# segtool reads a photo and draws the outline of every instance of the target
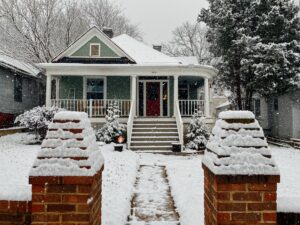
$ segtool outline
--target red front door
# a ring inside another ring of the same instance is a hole
[[[160,82],[147,82],[146,85],[146,116],[160,116]]]

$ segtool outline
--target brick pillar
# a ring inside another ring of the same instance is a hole
[[[53,224],[75,224],[80,223],[93,225],[97,225],[101,224],[101,179],[102,169],[93,176],[69,176],[61,177],[57,176],[41,177],[30,177],[30,184],[32,184],[32,225]]]
[[[270,153],[261,129],[255,119],[253,114],[249,112],[240,114],[241,118],[236,118],[238,113],[227,112],[220,115],[207,146],[202,166],[204,170],[204,191],[205,225],[264,225],[276,225],[276,210],[277,184],[280,180],[279,173]],[[233,118],[229,118],[230,114]]]
[[[32,225],[57,225],[61,224],[84,225],[101,225],[101,195],[102,173],[104,164],[102,155],[95,141],[95,136],[86,113],[66,112],[60,112],[55,115],[53,123],[49,124],[49,129],[30,174],[29,181],[32,186]]]

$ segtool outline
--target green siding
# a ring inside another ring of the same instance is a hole
[[[81,77],[71,76],[69,77],[62,77],[60,80],[60,91],[59,91],[61,100],[62,99],[69,99],[73,97],[69,96],[70,89],[74,88],[75,90],[75,98],[78,99],[82,99],[83,97],[83,78]]]
[[[116,77],[107,77],[107,98],[110,99],[130,99],[130,77],[122,77],[118,76]]]
[[[105,44],[98,38],[95,36],[92,38],[78,50],[74,53],[73,52],[72,56],[78,56],[89,57],[90,55],[90,43],[100,43],[100,56],[103,57],[118,57],[118,55]]]

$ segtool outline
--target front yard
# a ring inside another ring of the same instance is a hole
[[[182,156],[172,156],[153,154],[148,153],[138,154],[131,151],[118,152],[114,152],[111,145],[100,146],[105,158],[105,169],[103,175],[102,224],[109,225],[116,225],[125,224],[130,213],[132,195],[135,191],[135,183],[139,165],[154,166],[164,166],[166,171],[167,179],[170,186],[171,193],[180,218],[180,224],[185,225],[195,225],[204,220],[203,197],[203,173],[201,165],[202,157],[198,155]],[[28,174],[40,146],[38,145],[26,145],[25,143],[29,141],[31,137],[25,133],[4,136],[0,138],[0,200],[31,200],[31,188],[28,184]],[[300,169],[300,151],[289,148],[282,148],[271,146],[272,152],[279,167],[281,175],[281,181],[278,187],[278,211],[283,212],[300,212],[300,183],[299,179]],[[144,192],[151,191],[146,186]]]

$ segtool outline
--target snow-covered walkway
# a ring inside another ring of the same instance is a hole
[[[142,165],[139,169],[135,186],[135,190],[132,202],[131,215],[129,216],[129,220],[128,224],[133,225],[151,225],[156,224],[175,225],[179,225],[179,218],[178,214],[175,209],[174,202],[170,192],[170,188],[168,183],[166,171],[164,166],[152,165]]]

